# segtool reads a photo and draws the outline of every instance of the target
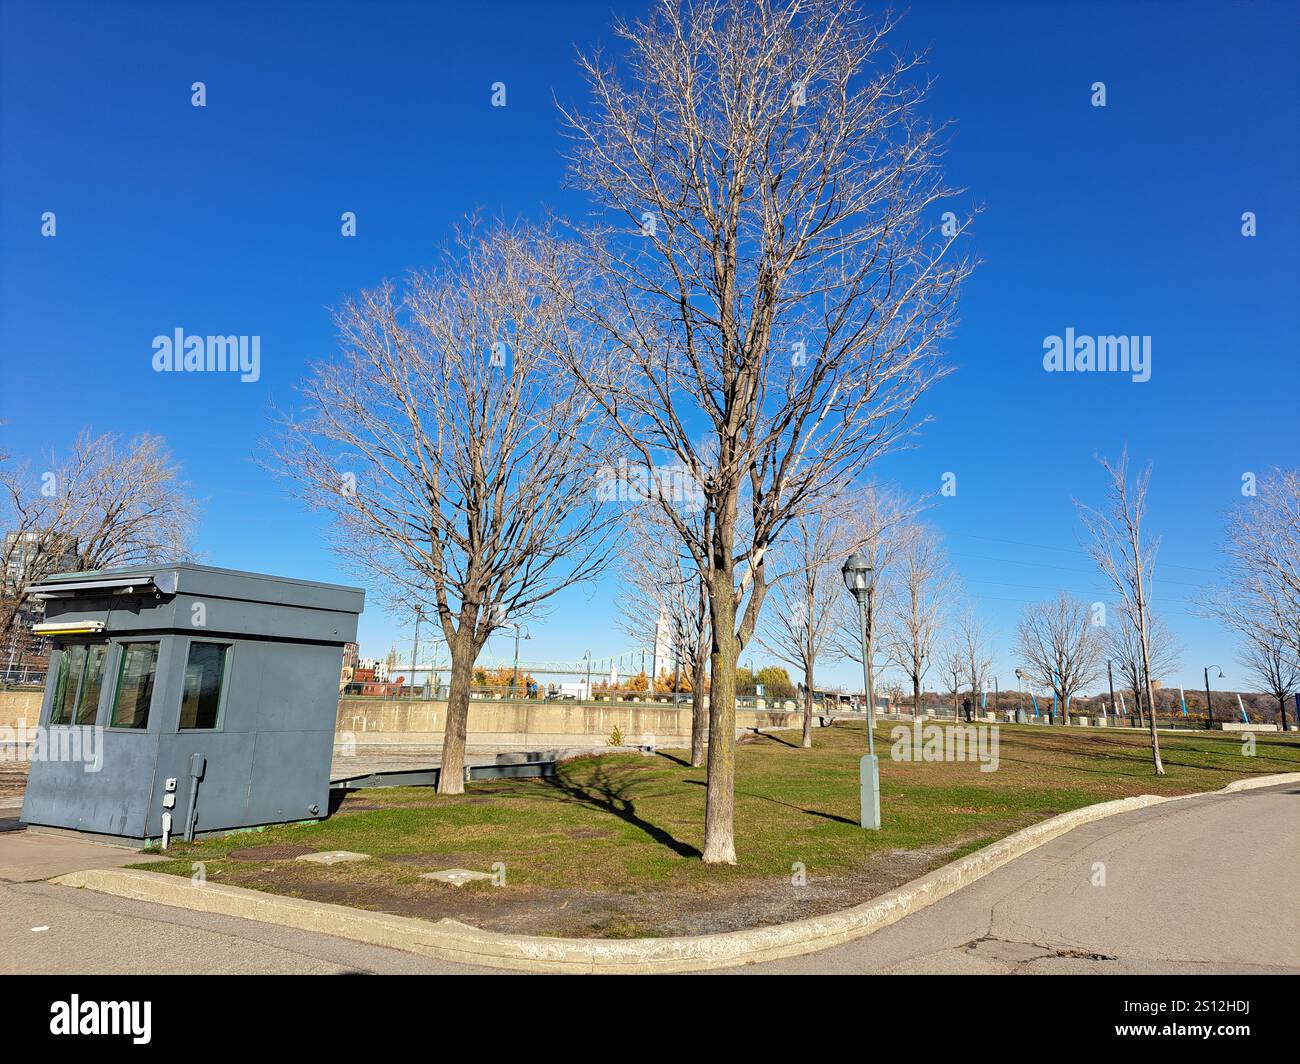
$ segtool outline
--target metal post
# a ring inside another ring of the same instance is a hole
[[[591,694],[591,683],[590,679],[591,673],[591,650],[586,653],[586,684],[584,694],[584,700],[590,700]]]
[[[862,829],[880,830],[879,784],[878,763],[874,748],[874,704],[870,644],[867,620],[866,605],[863,599],[858,598],[863,655],[864,686],[868,704],[867,722],[868,752],[860,761],[860,817]]]
[[[1117,711],[1115,695],[1113,683],[1113,677],[1112,662],[1108,658],[1107,665],[1109,690],[1110,692],[1110,707],[1112,716],[1116,715]]]
[[[1204,670],[1205,687],[1207,699],[1207,718],[1205,727],[1208,730],[1212,728],[1213,718],[1213,713],[1208,673],[1208,666]]]
[[[863,618],[863,639],[865,667],[870,752],[874,755],[874,728],[876,723],[874,701],[874,683],[872,654],[873,622],[873,598],[874,580],[868,584],[866,596],[866,611]]]

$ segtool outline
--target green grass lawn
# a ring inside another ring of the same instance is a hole
[[[859,902],[1038,820],[1094,802],[1143,793],[1169,795],[1213,789],[1245,776],[1300,770],[1300,742],[1288,736],[1258,736],[1254,756],[1245,756],[1239,735],[1161,734],[1166,777],[1154,777],[1145,732],[1002,725],[997,772],[980,772],[977,763],[891,761],[890,724],[876,729],[881,768],[882,831],[858,828],[857,762],[866,747],[863,725],[847,724],[815,731],[813,750],[799,749],[797,732],[753,737],[737,746],[736,867],[705,866],[697,859],[703,839],[704,771],[683,764],[679,750],[652,756],[614,754],[563,762],[555,778],[471,783],[462,797],[438,797],[429,787],[354,791],[330,819],[173,846],[174,860],[146,867],[189,877],[197,861],[215,881],[430,918],[448,916],[500,930],[577,935],[702,933],[813,915]],[[282,859],[231,859],[231,851],[285,844],[362,852],[375,860],[329,867]],[[502,864],[506,884],[449,887],[419,879],[420,873],[453,866],[489,871]],[[791,883],[797,865],[806,870],[807,886]]]

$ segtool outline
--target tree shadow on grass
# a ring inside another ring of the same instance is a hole
[[[596,765],[579,780],[574,773],[559,773],[543,780],[546,784],[560,792],[567,798],[611,814],[643,831],[652,839],[682,857],[701,857],[702,851],[677,839],[664,829],[636,815],[635,804],[630,795],[635,780],[630,772],[611,772],[605,765]]]
[[[774,803],[805,814],[823,819],[856,827],[860,826],[858,821],[813,809],[808,808],[785,802],[766,795],[737,790],[736,794]],[[692,780],[685,780],[684,783],[702,787],[707,785],[704,781]]]
[[[773,734],[761,732],[755,732],[753,737],[747,745],[751,745],[757,742],[757,740],[767,740],[791,748],[802,748],[800,744],[784,740]]]
[[[682,767],[692,768],[688,760],[675,756],[662,750],[656,750],[655,755]]]

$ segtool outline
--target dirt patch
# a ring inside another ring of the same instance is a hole
[[[401,854],[383,858],[397,864],[416,867],[428,871],[457,867],[476,869],[485,860],[481,854],[451,852]]]
[[[627,937],[695,935],[741,930],[826,914],[869,900],[945,862],[954,846],[882,852],[869,866],[851,874],[819,875],[811,871],[799,886],[789,878],[751,878],[710,885],[659,884],[634,890],[554,889],[510,882],[498,888],[484,881],[459,888],[430,881],[397,882],[378,865],[321,867],[295,863],[260,869],[227,867],[223,882],[324,902],[430,920],[453,919],[495,932],[570,937]],[[423,871],[457,866],[483,870],[482,854],[431,852],[391,856],[383,859],[409,869],[412,877]],[[251,852],[282,848],[258,847]]]
[[[250,847],[232,851],[226,855],[228,859],[241,862],[259,862],[292,859],[316,852],[314,848],[308,846],[288,844],[279,844]]]

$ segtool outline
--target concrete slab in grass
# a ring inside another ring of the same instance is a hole
[[[452,868],[421,874],[420,879],[435,881],[459,887],[468,882],[486,880],[491,880],[491,874],[459,868]]]
[[[370,855],[347,851],[326,851],[297,856],[295,860],[328,865],[366,860],[370,859]]]

